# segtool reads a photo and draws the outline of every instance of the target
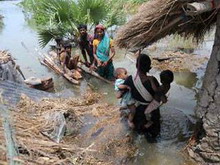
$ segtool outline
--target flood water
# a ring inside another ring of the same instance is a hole
[[[174,165],[191,164],[183,155],[183,149],[192,132],[194,120],[194,110],[196,103],[195,95],[201,85],[201,76],[198,75],[200,74],[186,72],[184,73],[175,73],[175,81],[172,85],[171,89],[169,93],[168,103],[161,108],[162,124],[161,136],[159,138],[157,143],[149,143],[141,136],[137,136],[135,142],[139,149],[137,157],[131,164],[144,165]],[[114,96],[114,91],[112,86],[90,77],[86,74],[86,80],[83,80],[80,87],[75,87],[62,78],[57,75],[40,64],[38,60],[39,52],[46,52],[50,49],[48,47],[41,49],[38,44],[38,40],[36,31],[30,28],[25,19],[24,14],[19,6],[15,5],[20,1],[0,1],[0,15],[4,15],[4,25],[2,30],[0,30],[0,50],[8,50],[16,60],[17,63],[21,68],[26,77],[42,77],[53,76],[57,93],[62,91],[68,95],[78,95],[86,91],[87,86],[87,82],[90,82],[96,91],[104,94],[105,100],[112,104],[118,103]],[[135,70],[135,64],[123,56],[125,54],[117,54],[115,61],[115,67],[122,66],[128,69],[129,73],[133,73]],[[153,70],[150,72],[158,78],[158,71]],[[197,51],[202,53],[202,48]],[[209,49],[205,52],[209,53]],[[202,76],[204,71],[201,71]]]

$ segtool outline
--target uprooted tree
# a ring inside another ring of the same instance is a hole
[[[207,67],[204,80],[196,110],[196,114],[199,123],[194,135],[195,138],[194,143],[190,143],[187,148],[189,155],[202,164],[220,164],[220,87],[220,15],[219,8],[220,4],[220,0],[152,0],[141,6],[137,14],[125,25],[120,29],[119,29],[116,42],[120,48],[142,48],[147,46],[170,34],[180,34],[186,37],[193,36],[197,41],[203,39],[206,32],[210,30],[213,25],[216,25],[216,34],[213,49]]]

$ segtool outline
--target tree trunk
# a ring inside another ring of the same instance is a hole
[[[220,164],[220,11],[218,14],[216,29],[215,39],[211,56],[206,71],[202,89],[201,88],[198,104],[196,110],[196,116],[200,119],[202,124],[200,130],[204,130],[204,133],[202,137],[201,136],[197,144],[190,147],[188,149],[190,156],[197,160],[202,164]]]

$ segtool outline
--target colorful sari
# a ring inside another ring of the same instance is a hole
[[[106,33],[103,38],[100,42],[97,47],[96,54],[98,58],[101,62],[105,62],[109,60],[110,46],[110,39]],[[110,80],[114,78],[114,67],[112,61],[109,61],[107,65],[106,66],[102,66],[98,67],[98,70],[97,71],[99,75],[105,78]]]

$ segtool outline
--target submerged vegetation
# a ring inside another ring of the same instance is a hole
[[[29,15],[33,20],[37,26],[38,31],[39,35],[39,40],[42,47],[46,46],[48,42],[57,37],[61,37],[72,36],[77,34],[77,25],[81,23],[88,24],[91,28],[95,25],[99,23],[103,23],[106,27],[110,27],[114,25],[120,25],[125,23],[127,15],[127,5],[132,4],[140,4],[144,0],[82,0],[25,0],[21,2],[22,6]]]

